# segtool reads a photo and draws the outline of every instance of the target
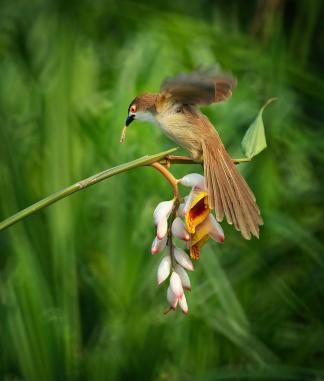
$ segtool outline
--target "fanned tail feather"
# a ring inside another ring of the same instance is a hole
[[[263,221],[253,193],[244,179],[237,169],[232,160],[226,151],[217,133],[213,137],[202,143],[203,149],[204,169],[210,207],[215,209],[216,217],[218,221],[222,221],[225,216],[229,224],[234,224],[235,228],[240,231],[245,239],[250,239],[252,235],[259,237],[259,226],[263,224]]]

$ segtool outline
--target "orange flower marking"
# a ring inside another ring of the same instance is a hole
[[[190,197],[189,201],[190,205],[186,208],[185,219],[186,228],[190,234],[190,242],[189,246],[190,256],[193,260],[198,260],[200,256],[200,249],[205,243],[209,238],[208,233],[203,229],[199,228],[209,215],[211,210],[208,206],[208,195],[206,191],[197,190],[192,192],[194,193],[188,197]]]
[[[208,196],[207,192],[203,191],[196,191],[193,196],[189,207],[185,215],[185,221],[188,232],[192,234],[195,233],[196,228],[199,224],[205,220],[211,211],[211,210],[208,206]]]

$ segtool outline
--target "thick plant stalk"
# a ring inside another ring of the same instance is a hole
[[[4,220],[0,224],[0,231],[1,231],[20,221],[58,201],[86,188],[113,176],[135,168],[150,165],[154,163],[160,163],[165,165],[173,163],[176,164],[193,164],[197,162],[188,157],[169,155],[178,149],[174,148],[154,155],[147,155],[127,163],[111,168],[80,181],[59,191],[54,193],[43,199],[20,211]],[[249,161],[250,160],[245,158],[243,159],[233,159],[233,163],[237,164],[241,162]]]
[[[165,158],[169,154],[175,151],[178,148],[174,148],[154,155],[148,155],[130,162],[111,168],[80,181],[59,191],[54,193],[30,206],[22,210],[1,222],[0,225],[0,231],[1,231],[44,208],[74,193],[82,190],[115,175],[125,172],[131,169],[151,164]]]

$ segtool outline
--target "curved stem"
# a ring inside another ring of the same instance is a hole
[[[175,200],[179,198],[179,192],[177,183],[177,179],[167,170],[167,168],[158,162],[155,162],[149,165],[156,169],[161,173],[163,174],[163,175],[171,185],[173,190]]]

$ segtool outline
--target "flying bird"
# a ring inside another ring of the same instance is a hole
[[[233,224],[245,239],[250,239],[252,235],[259,237],[259,227],[263,222],[255,197],[245,180],[237,169],[222,142],[218,133],[208,118],[198,109],[197,105],[207,105],[224,101],[231,97],[232,91],[236,86],[236,81],[231,75],[208,72],[197,71],[187,74],[180,74],[174,77],[165,79],[158,93],[145,93],[137,96],[131,103],[128,109],[126,124],[123,130],[121,142],[125,139],[126,128],[135,120],[150,121],[158,127],[171,139],[188,151],[194,160],[203,160],[204,165],[205,183],[208,194],[209,207],[215,210],[216,217],[219,222],[223,220],[224,216],[229,224]]]

